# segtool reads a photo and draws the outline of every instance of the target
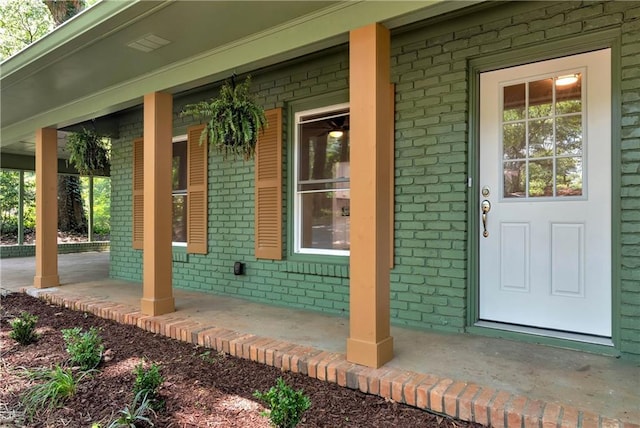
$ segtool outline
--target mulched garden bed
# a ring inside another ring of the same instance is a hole
[[[164,381],[159,392],[166,405],[151,418],[157,427],[269,427],[269,419],[260,415],[264,404],[252,396],[255,390],[266,391],[281,377],[294,389],[303,389],[313,404],[298,427],[480,427],[478,425],[433,415],[421,410],[295,373],[283,372],[276,368],[237,358],[147,332],[132,326],[124,325],[89,314],[66,309],[23,294],[10,294],[2,298],[0,313],[0,427],[91,427],[92,422],[100,422],[103,427],[133,400],[134,367],[142,361],[159,365]],[[68,358],[60,330],[79,326],[86,330],[93,326],[99,328],[105,349],[105,360],[98,366],[99,372],[79,384],[77,393],[59,408],[37,415],[31,422],[25,421],[19,397],[32,382],[25,375],[25,370],[67,363]],[[37,331],[41,336],[37,342],[26,346],[21,345],[9,338],[10,321],[23,310],[39,317]]]

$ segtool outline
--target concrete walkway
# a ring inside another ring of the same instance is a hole
[[[80,253],[59,256],[60,287],[38,290],[31,287],[35,270],[35,258],[4,259],[0,261],[0,287],[13,291],[25,291],[54,302],[116,320],[179,339],[226,351],[232,354],[337,383],[344,386],[387,397],[397,401],[487,425],[519,428],[532,426],[637,427],[640,422],[640,363],[626,360],[533,344],[469,335],[449,335],[393,327],[395,358],[380,369],[376,370],[348,363],[344,355],[348,333],[348,319],[207,294],[175,290],[177,312],[159,317],[142,316],[139,312],[142,284],[108,279],[109,253]]]

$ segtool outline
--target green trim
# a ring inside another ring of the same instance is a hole
[[[2,153],[0,157],[0,168],[3,169],[30,171],[35,171],[35,156],[23,155],[8,153]],[[58,173],[62,174],[79,175],[78,171],[71,165],[69,165],[67,159],[58,159]],[[108,177],[110,171],[106,171]]]
[[[294,158],[295,112],[302,111],[349,102],[349,94],[348,90],[341,90],[324,94],[292,100],[288,102],[287,116],[288,129],[287,148],[286,146],[288,164],[286,165],[287,175],[287,187],[290,191],[287,192],[286,208],[287,230],[287,259],[293,261],[326,264],[339,264],[341,265],[349,263],[349,256],[314,255],[312,254],[299,254],[294,252],[294,202],[295,197],[294,184]]]
[[[612,310],[612,341],[617,349],[620,345],[620,274],[616,266],[620,266],[620,253],[615,243],[620,242],[620,175],[613,172],[619,172],[620,158],[620,73],[620,58],[621,30],[618,28],[581,34],[563,39],[491,55],[470,59],[468,76],[469,86],[469,144],[468,173],[472,184],[470,188],[468,211],[469,240],[467,250],[469,255],[467,264],[468,274],[467,292],[469,297],[467,308],[467,331],[473,333],[500,331],[501,337],[513,337],[517,339],[585,350],[595,349],[591,352],[603,353],[608,347],[552,338],[542,338],[538,336],[521,333],[506,332],[473,326],[479,319],[479,223],[477,219],[479,200],[479,123],[478,119],[480,95],[479,81],[480,73],[518,65],[572,55],[605,48],[611,48],[612,72],[612,124],[611,148],[612,154],[611,222]],[[617,351],[608,353],[615,356]]]
[[[509,331],[485,327],[471,326],[465,330],[469,333],[488,337],[521,341],[519,342],[533,343],[569,349],[597,354],[619,357],[623,354],[616,347],[575,341],[573,340],[563,339]]]
[[[177,262],[188,263],[189,261],[189,255],[186,250],[186,246],[174,246],[176,245],[172,246],[172,260],[173,262]]]
[[[621,145],[622,114],[621,107],[622,103],[621,76],[621,33],[617,31],[612,31],[607,35],[610,40],[611,54],[611,81],[611,96],[612,112],[611,123],[612,129],[611,152],[611,232],[612,252],[611,256],[612,278],[612,340],[616,348],[620,349],[621,327],[621,302],[622,294],[620,265],[622,266],[621,246],[622,238],[621,179],[622,152]]]

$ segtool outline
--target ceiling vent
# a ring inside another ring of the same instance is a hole
[[[163,46],[170,44],[171,42],[165,39],[160,37],[153,34],[148,34],[137,40],[129,43],[127,46],[140,51],[145,52],[150,52],[155,50]]]

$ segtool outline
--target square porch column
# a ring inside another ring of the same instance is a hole
[[[144,95],[144,140],[143,144],[144,156],[144,210],[143,267],[143,297],[141,301],[141,313],[153,316],[173,312],[175,308],[172,292],[172,191],[171,183],[172,171],[172,136],[173,100],[171,94],[157,92]]]
[[[378,368],[393,358],[393,339],[390,335],[390,272],[389,263],[391,248],[390,223],[390,179],[391,169],[390,148],[391,118],[389,114],[391,101],[390,84],[390,31],[380,24],[373,24],[350,32],[350,105],[351,213],[350,278],[350,336],[347,341],[347,361]]]
[[[57,182],[58,163],[57,156],[57,128],[44,128],[36,130],[36,155],[35,159],[36,179],[36,271],[33,284],[37,288],[45,288],[59,285],[57,239],[58,221]]]

